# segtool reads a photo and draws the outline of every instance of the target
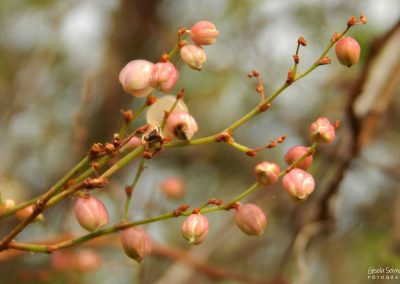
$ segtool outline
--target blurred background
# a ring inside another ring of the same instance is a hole
[[[189,246],[180,235],[181,218],[144,226],[156,244],[153,254],[139,266],[123,254],[116,234],[51,255],[0,252],[0,283],[315,283],[396,283],[400,280],[368,279],[368,269],[383,267],[400,269],[400,133],[400,22],[400,2],[396,0],[331,1],[255,1],[157,1],[107,0],[89,1],[16,0],[0,2],[0,190],[3,199],[10,198],[18,203],[45,191],[83,156],[93,143],[109,141],[122,123],[120,109],[137,109],[143,102],[124,93],[118,81],[118,73],[129,60],[143,58],[154,62],[175,44],[176,31],[183,26],[189,27],[199,20],[213,21],[220,32],[217,44],[205,47],[209,59],[200,73],[179,62],[180,78],[175,90],[186,88],[185,101],[200,126],[196,138],[216,133],[243,115],[259,102],[259,96],[254,90],[256,82],[245,75],[253,69],[260,71],[268,96],[285,81],[299,35],[309,42],[300,52],[300,72],[308,67],[321,53],[334,31],[343,31],[349,16],[365,13],[369,24],[352,28],[349,34],[359,42],[362,50],[360,63],[349,69],[339,64],[331,51],[332,64],[321,67],[285,91],[274,103],[272,108],[235,131],[237,141],[250,147],[258,147],[284,134],[289,136],[284,144],[251,158],[223,144],[210,144],[164,151],[149,162],[135,192],[131,217],[135,220],[169,211],[183,202],[196,206],[213,197],[227,200],[240,193],[254,182],[253,167],[262,160],[274,161],[284,167],[283,156],[290,147],[300,144],[309,146],[308,125],[319,116],[343,121],[335,143],[319,147],[311,172],[316,180],[316,191],[303,203],[293,202],[279,184],[259,191],[248,199],[262,208],[269,217],[269,225],[264,234],[257,238],[245,236],[234,224],[231,211],[209,214],[210,232],[206,241],[198,247]],[[84,234],[72,213],[73,198],[62,202],[45,213],[45,221],[31,225],[17,238],[22,241],[54,241]],[[120,220],[125,197],[124,188],[135,176],[137,161],[112,178],[108,187],[93,194],[106,203],[113,223]],[[160,183],[168,176],[180,176],[187,184],[187,194],[181,202],[168,201],[160,192]],[[0,234],[5,235],[19,221],[12,217],[0,221]],[[80,264],[73,267],[61,264],[73,256]],[[134,123],[137,128],[146,122],[141,118]]]

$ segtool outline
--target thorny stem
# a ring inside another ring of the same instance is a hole
[[[142,158],[139,165],[138,166],[136,174],[134,179],[129,188],[130,188],[130,192],[128,194],[127,192],[127,197],[124,208],[124,216],[123,218],[125,221],[128,217],[129,209],[130,206],[133,193],[140,178],[145,169],[145,163],[146,159],[144,158]]]
[[[58,191],[71,177],[66,178],[71,172],[76,173],[72,170],[44,195],[40,198],[34,211],[30,216],[17,226],[14,230],[1,240],[0,245],[0,251],[6,249],[13,238],[17,235],[42,212],[49,206],[61,200],[70,194],[74,192],[70,189],[63,192],[52,198],[52,195]],[[307,75],[319,66],[319,60],[325,56],[336,42],[330,41],[326,48],[314,63],[305,71],[294,78],[292,82],[285,82],[276,91],[245,115],[233,123],[222,132],[231,132],[242,125],[261,112],[260,110],[265,109],[265,106],[270,103],[289,86]],[[142,145],[128,154],[117,162],[102,174],[99,178],[105,180],[138,156],[144,151],[144,147]],[[120,225],[106,228],[99,231],[74,240],[67,241],[61,244],[61,247],[65,247],[91,239],[104,234],[114,232],[123,228],[134,226],[136,223],[128,223],[122,226]],[[215,134],[210,136],[189,141],[173,141],[164,146],[168,147],[175,147],[202,144],[214,142],[219,134]],[[148,223],[170,218],[174,216],[172,212],[167,214],[158,216],[154,219],[147,219],[136,224],[136,225]],[[179,49],[178,42],[174,49],[168,54],[168,58],[175,55]],[[220,206],[210,208],[205,208],[203,213],[219,210],[214,208],[219,208]],[[350,27],[349,25],[338,37],[337,41],[346,34]],[[251,187],[256,187],[249,192],[251,192],[258,187],[258,182]],[[47,245],[44,250],[48,252]],[[86,156],[83,161],[89,159]],[[177,38],[180,39],[179,33]],[[69,191],[69,194],[64,193]]]

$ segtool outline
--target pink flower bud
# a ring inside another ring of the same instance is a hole
[[[180,54],[183,61],[191,68],[200,71],[202,68],[203,63],[207,60],[207,56],[203,48],[197,45],[187,45],[183,47],[182,47],[180,51]]]
[[[174,87],[178,79],[179,75],[178,71],[172,63],[168,62],[161,62],[155,64],[151,73],[150,80],[150,85],[158,89],[162,92],[167,92],[171,91]]]
[[[245,205],[240,205],[236,208],[235,217],[235,222],[238,227],[246,234],[252,236],[258,236],[264,233],[264,229],[267,225],[267,220],[266,216],[261,209],[257,206],[253,204],[243,204]]]
[[[191,215],[187,217],[182,225],[181,232],[184,238],[191,244],[197,245],[198,244],[202,243],[206,237],[208,233],[208,220],[204,215],[198,214],[191,214]]]
[[[198,21],[190,30],[190,36],[193,42],[198,45],[210,45],[214,43],[215,43],[217,37],[218,37],[219,33],[214,24],[208,21]]]
[[[326,117],[320,117],[314,122],[310,125],[309,131],[312,139],[317,142],[330,143],[335,139],[335,128]]]
[[[309,148],[302,146],[298,145],[298,146],[291,147],[286,154],[285,153],[284,159],[288,165],[290,165],[298,159],[305,155],[309,149]],[[312,165],[313,161],[313,156],[309,154],[303,161],[299,163],[296,167],[301,169],[306,170]]]
[[[198,131],[198,126],[194,118],[187,112],[177,111],[173,111],[168,117],[166,125],[167,131],[173,136],[179,139],[188,141],[193,137],[194,133]]]
[[[283,179],[283,186],[290,196],[296,199],[302,200],[305,199],[313,192],[315,185],[314,179],[311,174],[308,173],[301,169],[294,169],[286,174]]]
[[[182,199],[184,196],[186,192],[186,188],[185,184],[181,178],[175,177],[170,177],[166,179],[161,183],[161,190],[164,195],[168,198],[176,200]]]
[[[149,82],[154,65],[154,64],[146,60],[138,59],[140,60],[134,60],[129,62],[121,71],[119,75],[119,80],[122,85],[124,90],[132,95],[136,97],[142,97],[147,95],[152,92],[153,88],[151,87]]]
[[[126,255],[138,262],[142,262],[146,256],[150,255],[152,248],[152,242],[150,238],[146,232],[140,227],[131,227],[122,231],[120,239],[122,244],[123,249]]]
[[[171,107],[176,103],[176,97],[172,95],[165,95],[149,107],[146,116],[147,123],[153,124],[156,123],[161,124],[166,112],[170,111]],[[187,112],[188,110],[187,106],[186,105],[183,100],[178,100],[178,101],[174,109],[174,111],[183,111]]]
[[[254,167],[254,171],[256,178],[258,182],[264,185],[267,185],[272,184],[277,182],[279,178],[280,169],[279,165],[278,165],[274,163],[270,163],[265,161],[258,164]]]
[[[356,40],[350,37],[343,37],[343,38],[339,40],[336,44],[335,51],[337,57],[340,63],[345,66],[350,67],[355,64],[359,61],[360,53],[360,46]]]
[[[109,220],[109,216],[107,211],[103,203],[99,200],[89,195],[84,195],[86,196],[78,197],[74,209],[75,215],[80,225],[84,228],[89,231],[96,231],[101,227],[106,225]]]

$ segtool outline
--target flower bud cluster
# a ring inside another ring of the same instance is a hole
[[[168,60],[169,58],[167,54],[164,54],[159,62],[155,64],[146,60],[138,59],[130,61],[121,71],[119,75],[119,80],[124,90],[128,93],[136,97],[143,97],[148,95],[156,89],[164,93],[170,92],[175,86],[179,77],[179,73],[174,64]],[[185,41],[178,43],[182,60],[191,68],[197,70],[201,70],[204,63],[208,57],[201,45],[209,45],[215,43],[219,33],[214,24],[207,21],[199,21],[188,31],[190,37],[194,44],[185,45]]]

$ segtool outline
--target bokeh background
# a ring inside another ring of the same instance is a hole
[[[186,102],[201,128],[196,137],[217,133],[259,103],[259,96],[254,90],[255,82],[245,76],[251,69],[260,70],[268,96],[285,80],[299,35],[306,38],[309,45],[301,50],[300,72],[318,57],[334,31],[342,31],[350,15],[366,14],[369,20],[367,26],[355,26],[349,34],[360,42],[362,53],[359,64],[349,69],[339,64],[331,51],[332,65],[321,67],[285,91],[268,111],[234,132],[238,142],[255,148],[283,134],[289,135],[287,141],[275,149],[262,152],[253,159],[223,144],[211,144],[164,151],[149,162],[135,193],[131,217],[137,219],[169,211],[180,204],[166,199],[160,194],[159,183],[168,176],[180,176],[187,184],[188,192],[183,201],[194,206],[213,197],[226,200],[238,194],[254,182],[252,167],[262,160],[278,162],[283,168],[283,155],[288,148],[298,144],[309,145],[308,125],[320,115],[343,121],[335,143],[320,147],[311,171],[317,182],[315,193],[304,203],[293,202],[279,185],[261,190],[248,199],[268,213],[269,225],[263,236],[255,238],[246,236],[234,226],[231,211],[210,214],[210,235],[201,246],[191,247],[180,236],[181,218],[144,226],[156,243],[154,253],[139,266],[124,255],[115,234],[56,255],[0,253],[0,283],[318,283],[396,283],[400,280],[368,280],[368,268],[388,267],[400,269],[400,150],[400,95],[400,2],[396,0],[336,1],[211,1],[159,1],[107,0],[89,1],[14,0],[0,2],[0,189],[3,199],[11,198],[18,202],[42,193],[79,160],[93,143],[108,141],[121,125],[120,109],[136,109],[143,101],[124,93],[118,81],[118,72],[130,60],[140,58],[157,61],[163,52],[171,49],[175,42],[176,32],[182,26],[189,27],[199,20],[211,20],[219,28],[220,36],[215,45],[206,47],[208,60],[202,72],[193,71],[179,62],[180,78],[176,90],[186,88]],[[73,198],[59,204],[45,213],[45,221],[29,226],[17,239],[25,241],[52,241],[84,234],[72,214]],[[107,204],[113,223],[121,218],[125,184],[131,182],[138,164],[134,162],[112,179],[108,187],[94,194]],[[0,232],[3,236],[18,222],[12,217],[0,221]],[[80,268],[59,265],[60,260],[73,256],[83,261]],[[141,118],[135,123],[137,127],[146,122]]]

